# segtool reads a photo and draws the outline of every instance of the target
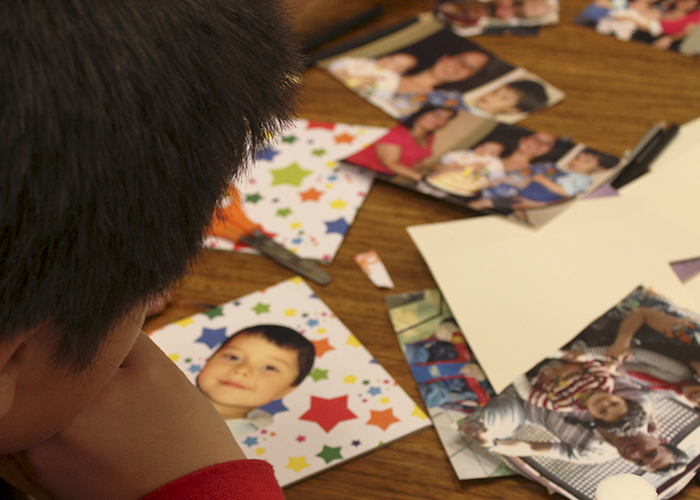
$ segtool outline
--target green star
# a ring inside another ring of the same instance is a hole
[[[327,465],[334,460],[342,460],[343,458],[340,453],[341,447],[334,448],[324,445],[323,450],[315,456],[322,458]]]
[[[299,187],[305,177],[312,173],[312,171],[302,169],[298,163],[295,162],[284,168],[280,169],[272,169],[270,172],[272,173],[273,177],[272,185],[288,184],[294,186]]]
[[[270,310],[270,305],[268,304],[264,304],[259,302],[251,309],[257,314],[255,315],[259,315],[263,313],[268,313]]]
[[[210,319],[214,319],[216,317],[220,316],[224,316],[223,312],[221,307],[215,307],[208,310],[203,313],[205,315]]]
[[[286,217],[292,213],[292,211],[289,207],[285,207],[287,208],[278,209],[276,215],[280,217]]]
[[[293,135],[289,135],[291,136],[286,136],[281,140],[286,143],[292,144],[297,141],[297,137]]]
[[[246,195],[245,201],[248,202],[255,204],[263,198],[261,194],[259,193],[253,193],[255,194],[250,194]]]
[[[323,156],[327,152],[325,149],[321,148],[317,149],[312,150],[312,154],[315,156]]]
[[[320,381],[318,380],[328,379],[328,370],[322,370],[318,368],[316,368],[308,375],[315,381]]]

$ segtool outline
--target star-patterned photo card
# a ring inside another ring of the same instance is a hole
[[[296,277],[169,325],[152,333],[151,338],[165,352],[212,403],[223,417],[247,457],[268,461],[274,468],[276,477],[282,486],[288,486],[430,426],[430,419],[301,278]]]
[[[373,175],[363,169],[339,163],[339,160],[362,149],[386,133],[386,128],[336,123],[327,123],[298,119],[263,150],[259,152],[247,178],[238,180],[235,186],[240,195],[240,204],[246,216],[260,227],[261,231],[289,250],[304,258],[331,262],[372,185]],[[208,247],[226,250],[252,251],[249,247],[236,242],[236,229],[232,232],[225,227],[212,226],[216,230],[204,241]]]
[[[700,316],[679,307],[650,289],[640,286],[595,320],[564,346],[520,376],[495,398],[460,422],[457,426],[467,439],[504,458],[521,474],[570,499],[594,500],[596,485],[605,478],[616,474],[629,473],[644,477],[656,488],[660,499],[667,499],[679,492],[694,476],[700,464]]]
[[[589,194],[608,180],[619,163],[619,158],[588,148],[567,138],[558,137],[543,131],[533,131],[519,126],[501,123],[461,111],[432,106],[426,106],[387,133],[375,143],[345,159],[344,163],[359,166],[376,172],[376,179],[394,184],[483,213],[507,215],[533,226],[542,225],[567,206],[564,202]]]
[[[402,351],[406,358],[440,439],[458,479],[463,480],[511,475],[513,471],[505,465],[503,460],[489,453],[472,440],[461,435],[457,429],[457,423],[478,408],[487,404],[494,397],[494,392],[469,347],[449,308],[438,289],[428,289],[387,297],[388,312]]]
[[[514,123],[537,111],[555,105],[565,97],[562,91],[521,67],[516,67],[484,49],[469,39],[459,36],[430,14],[424,14],[413,23],[384,37],[320,61],[318,65],[340,81],[351,90],[394,118],[403,119],[413,114],[425,105],[455,108],[506,123]]]

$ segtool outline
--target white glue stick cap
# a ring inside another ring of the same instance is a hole
[[[597,485],[595,500],[657,500],[658,496],[656,490],[652,484],[642,477],[634,474],[625,473],[611,476],[604,479]]]

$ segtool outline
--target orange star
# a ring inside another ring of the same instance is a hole
[[[352,143],[356,137],[346,132],[345,133],[338,135],[334,137],[336,144],[345,143]]]
[[[299,193],[301,197],[301,201],[318,201],[318,200],[323,193],[319,191],[314,188],[310,188],[310,189],[304,192]]]
[[[366,425],[375,425],[379,427],[383,430],[386,430],[391,424],[401,421],[394,416],[392,407],[388,409],[381,411],[370,410],[371,416]]]
[[[316,356],[321,357],[328,351],[334,350],[334,348],[329,344],[328,339],[324,339],[316,341],[312,341],[315,350]]]

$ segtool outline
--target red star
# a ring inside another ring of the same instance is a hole
[[[351,135],[352,134],[345,133],[341,134],[334,137],[336,144],[345,143],[351,143],[355,140],[355,136]]]
[[[401,421],[394,416],[392,408],[382,411],[378,411],[370,410],[371,416],[366,425],[375,425],[379,427],[383,430],[386,430],[391,424]]]
[[[314,121],[309,121],[307,129],[320,128],[324,128],[329,130],[333,130],[335,126],[335,123],[320,122]]]
[[[310,188],[310,189],[304,192],[300,192],[301,200],[302,201],[318,201],[318,200],[323,193],[319,191],[314,188]]]
[[[296,438],[297,443],[298,442],[301,443],[306,441],[306,437],[301,435]]]
[[[314,396],[311,396],[311,408],[299,419],[318,423],[326,432],[330,432],[339,422],[355,419],[358,417],[347,408],[347,395],[333,399],[326,399]]]
[[[328,339],[324,339],[316,341],[311,341],[314,346],[316,356],[321,357],[328,351],[334,350],[334,348],[329,344]]]

